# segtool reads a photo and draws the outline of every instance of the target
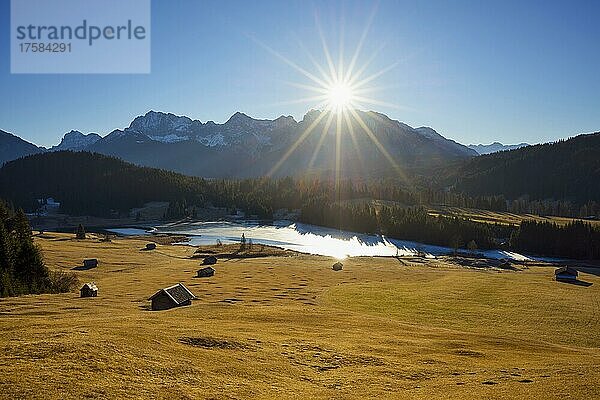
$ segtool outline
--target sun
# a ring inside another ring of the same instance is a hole
[[[327,99],[327,107],[331,110],[337,112],[342,112],[351,106],[354,98],[353,89],[348,83],[335,83],[330,85],[325,88]]]
[[[337,56],[331,52],[316,14],[315,21],[323,52],[323,60],[318,60],[300,40],[300,48],[306,53],[300,64],[293,61],[255,38],[255,42],[277,58],[308,79],[303,82],[285,82],[290,85],[308,92],[308,96],[278,103],[277,105],[305,103],[310,104],[310,109],[318,112],[318,116],[307,121],[303,130],[297,138],[268,172],[266,176],[273,176],[306,139],[313,135],[317,136],[316,144],[312,156],[308,162],[308,168],[311,168],[321,150],[333,152],[336,192],[337,197],[340,193],[340,185],[342,174],[344,153],[348,151],[348,144],[354,148],[358,161],[362,164],[362,148],[359,144],[359,135],[363,135],[370,140],[402,180],[412,187],[411,183],[405,173],[377,136],[371,129],[369,120],[382,118],[377,113],[365,112],[366,105],[375,105],[402,109],[406,108],[371,97],[374,93],[387,87],[373,87],[372,82],[399,64],[398,60],[384,68],[371,72],[371,64],[382,47],[377,48],[366,60],[361,60],[361,51],[367,42],[367,34],[375,16],[375,7],[369,17],[366,25],[350,57],[345,56],[344,35],[342,26]],[[335,134],[335,144],[329,148],[324,146],[330,133]],[[307,62],[312,63],[312,69],[301,65]]]

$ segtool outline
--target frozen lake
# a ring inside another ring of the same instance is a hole
[[[191,245],[213,245],[219,240],[223,243],[239,243],[243,233],[247,239],[252,239],[254,244],[264,244],[305,253],[329,256],[341,259],[356,256],[380,256],[415,255],[421,252],[430,257],[451,253],[453,250],[447,247],[428,245],[416,242],[392,239],[379,235],[369,235],[337,230],[323,227],[287,221],[276,221],[272,224],[262,224],[250,222],[233,223],[229,222],[201,222],[170,224],[156,227],[151,233],[164,233],[185,235],[189,237]],[[487,257],[498,259],[529,260],[534,258],[511,252],[496,250],[478,251]],[[127,234],[124,230],[115,233]]]

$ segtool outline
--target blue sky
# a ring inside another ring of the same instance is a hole
[[[103,134],[127,126],[134,117],[152,109],[190,116],[195,119],[223,122],[237,110],[258,118],[274,118],[282,114],[301,119],[312,103],[288,103],[312,94],[288,83],[311,84],[310,80],[260,46],[259,40],[307,70],[315,71],[302,45],[324,66],[325,61],[315,21],[317,14],[327,42],[337,56],[342,26],[347,64],[374,7],[376,15],[357,63],[364,62],[382,46],[364,75],[373,74],[392,64],[397,66],[369,83],[376,90],[370,96],[387,105],[365,105],[367,109],[377,110],[413,126],[431,126],[445,136],[464,143],[486,143],[498,140],[505,143],[550,141],[580,133],[600,130],[600,23],[600,1],[568,1],[365,1],[208,1],[156,0],[152,2],[152,73],[145,75],[11,75],[9,49],[10,1],[0,0],[1,33],[0,38],[0,128],[40,145],[55,145],[64,133],[72,129]]]

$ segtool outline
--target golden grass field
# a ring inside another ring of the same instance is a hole
[[[96,257],[101,262],[98,268],[76,272],[82,282],[95,281],[99,287],[99,297],[82,299],[75,293],[0,299],[0,398],[77,399],[93,398],[236,399],[273,398],[307,399],[311,398],[504,399],[526,398],[547,399],[600,399],[600,276],[582,273],[579,278],[593,285],[581,286],[554,282],[552,266],[532,266],[521,271],[469,269],[453,264],[451,259],[355,258],[344,260],[344,271],[331,271],[332,259],[280,251],[263,258],[219,260],[212,278],[193,278],[200,262],[189,258],[196,249],[188,246],[159,245],[155,251],[142,251],[144,240],[118,239],[109,243],[93,238],[77,242],[71,235],[50,233],[36,239],[50,268],[70,270],[85,258]],[[161,287],[183,281],[198,297],[191,306],[157,312],[148,311],[148,297]]]

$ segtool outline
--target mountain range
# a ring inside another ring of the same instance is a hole
[[[498,142],[494,142],[486,145],[482,144],[473,145],[475,144],[468,145],[469,148],[474,150],[480,155],[495,153],[500,151],[511,150],[521,148],[530,145],[527,143],[522,143],[510,145],[505,145]]]
[[[96,152],[117,157],[139,165],[167,169],[190,175],[214,178],[227,177],[255,177],[270,174],[277,176],[300,175],[333,176],[336,166],[336,148],[340,153],[339,161],[344,176],[366,178],[395,173],[392,165],[408,170],[417,170],[441,165],[449,161],[467,159],[477,155],[476,151],[444,137],[429,127],[414,128],[376,112],[355,111],[361,122],[354,121],[350,129],[343,119],[338,139],[336,127],[338,118],[325,111],[311,110],[299,122],[290,116],[282,116],[273,120],[252,118],[240,112],[235,113],[225,123],[203,122],[184,116],[152,111],[135,118],[127,128],[115,130],[103,137],[95,133],[86,134],[73,130],[66,134],[58,145],[48,149],[39,148],[12,135],[14,143],[8,145],[0,144],[3,152],[0,162],[43,151],[67,150]]]

